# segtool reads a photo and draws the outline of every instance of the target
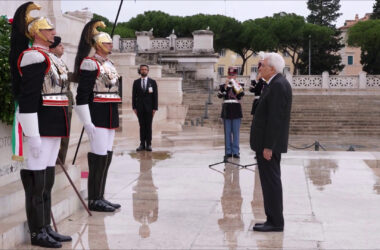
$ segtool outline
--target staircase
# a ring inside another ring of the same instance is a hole
[[[2,206],[0,213],[0,249],[9,249],[14,247],[19,244],[30,241],[29,229],[26,222],[25,199],[24,190],[20,179],[19,178],[19,171],[12,173],[13,182],[7,182],[3,180],[0,184],[0,203]],[[80,202],[73,189],[69,183],[67,178],[61,168],[57,165],[56,172],[55,183],[52,192],[52,210],[56,223],[58,223],[69,216],[82,207]],[[67,171],[79,191],[81,190],[80,185],[80,168],[70,165],[67,169]],[[72,232],[60,232],[68,235]]]
[[[356,94],[344,95],[339,94],[325,95],[319,93],[311,94],[299,93],[293,90],[293,98],[290,129],[290,134],[295,135],[327,135],[374,136],[380,136],[380,95],[371,94],[361,95]],[[194,93],[184,91],[183,99],[185,104],[189,105],[186,121],[189,126],[192,120],[194,125],[196,125],[196,120],[201,120],[205,113],[205,103],[208,99],[208,93]],[[203,126],[212,127],[221,127],[222,124],[219,118],[221,110],[222,100],[216,97],[217,93],[215,90],[212,96],[212,104],[208,106],[208,119],[203,119]],[[242,98],[243,120],[242,118],[241,132],[249,132],[252,118],[250,113],[254,96],[246,90],[246,95]]]

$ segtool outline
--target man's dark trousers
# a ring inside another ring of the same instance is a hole
[[[141,145],[145,145],[145,141],[146,143],[146,145],[151,145],[152,137],[152,124],[153,116],[152,111],[147,111],[139,110],[141,111],[137,111],[137,113],[140,129],[140,141]]]
[[[261,184],[262,186],[265,213],[267,217],[267,222],[276,227],[284,227],[283,208],[283,196],[282,191],[281,172],[280,165],[281,157],[281,153],[272,152],[272,157],[270,161],[267,161],[263,156],[263,152],[256,152],[256,157],[258,165]]]

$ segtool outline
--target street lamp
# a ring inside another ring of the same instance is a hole
[[[309,35],[309,70],[308,71],[310,76],[311,74],[311,35]]]

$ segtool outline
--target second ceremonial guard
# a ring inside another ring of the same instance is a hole
[[[112,203],[104,198],[104,194],[108,172],[111,162],[113,153],[112,149],[115,133],[115,129],[119,127],[119,118],[118,105],[121,101],[119,90],[120,78],[115,68],[113,62],[107,57],[111,52],[113,43],[111,37],[106,33],[97,31],[98,27],[105,28],[105,24],[101,21],[94,20],[86,24],[82,32],[81,39],[78,48],[78,52],[75,61],[75,74],[79,81],[77,92],[75,110],[83,124],[90,141],[91,150],[88,154],[89,175],[88,178],[88,203],[89,209],[93,211],[112,212],[121,207],[119,204]],[[95,54],[89,58],[90,49],[95,48]]]

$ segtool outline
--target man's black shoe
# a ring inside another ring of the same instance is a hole
[[[62,235],[56,232],[52,229],[50,225],[49,225],[44,228],[46,228],[46,232],[55,240],[59,242],[67,242],[72,241],[72,238],[70,236]]]
[[[141,145],[135,150],[137,151],[141,151],[145,150],[145,146],[143,144],[139,144]]]
[[[262,226],[266,223],[262,222],[260,223],[255,223],[254,227],[255,226]]]
[[[226,153],[225,158],[231,158],[232,156],[232,154],[227,154]]]
[[[120,204],[109,202],[111,201],[105,200],[103,197],[102,201],[108,205],[115,208],[116,209],[118,209],[122,206]]]
[[[101,200],[95,200],[93,201],[89,201],[89,202],[88,206],[89,210],[93,211],[104,212],[114,212],[115,210],[115,208],[107,204]]]
[[[152,151],[152,149],[151,145],[147,145],[146,147],[146,151]]]
[[[240,157],[240,155],[238,154],[233,154],[233,158],[235,158],[239,159]]]
[[[253,228],[254,231],[265,232],[283,232],[283,227],[277,227],[267,224],[261,224],[263,225],[258,225],[257,227],[256,224]]]
[[[62,246],[62,244],[54,239],[47,233],[45,228],[42,228],[39,232],[35,232],[31,233],[31,244],[34,245],[49,248],[61,248]]]

